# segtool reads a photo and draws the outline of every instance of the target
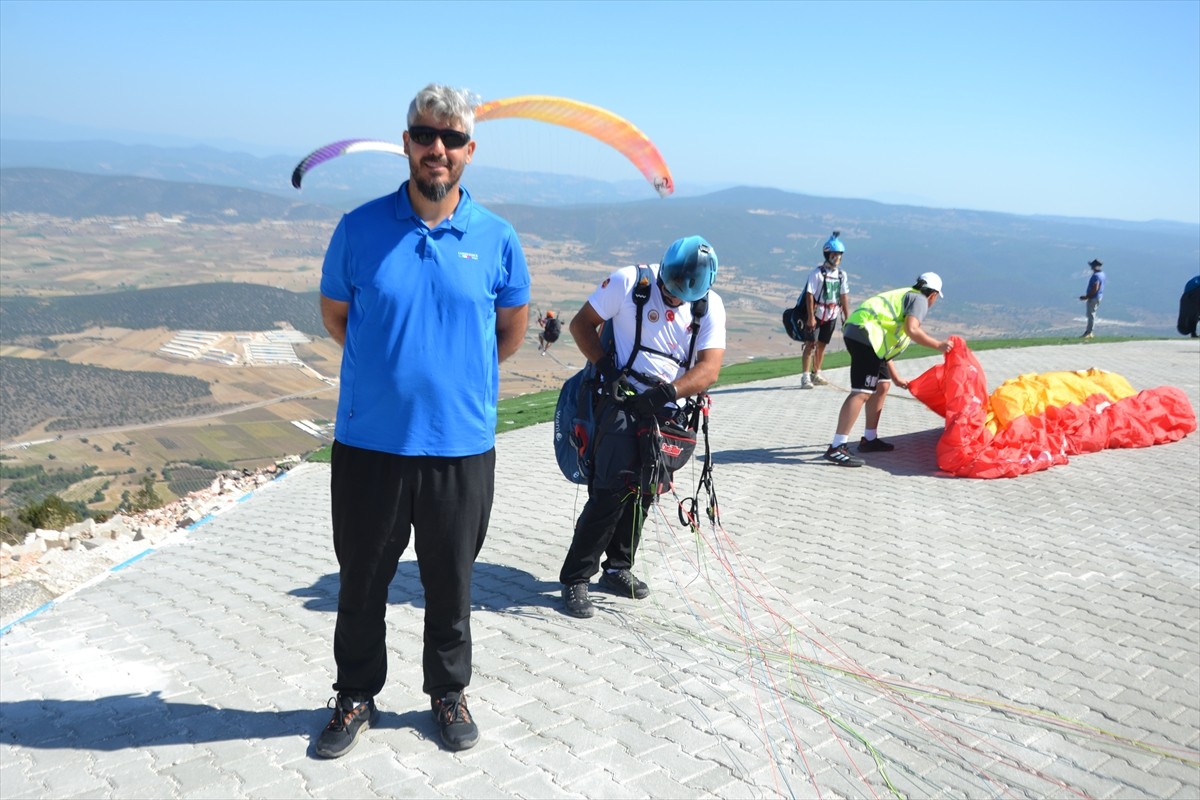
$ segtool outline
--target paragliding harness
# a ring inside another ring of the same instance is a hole
[[[549,343],[553,343],[557,341],[560,335],[560,320],[556,317],[549,317],[545,321],[543,336],[544,340]]]
[[[785,309],[782,314],[783,326],[785,331],[790,338],[796,341],[807,342],[815,342],[816,334],[816,328],[811,328],[806,325],[807,315],[804,308],[805,297],[811,295],[806,284],[805,289],[797,300],[795,306]],[[837,274],[839,293],[845,277],[845,273],[838,267]],[[823,282],[820,298],[825,296],[826,287]],[[816,303],[818,298],[814,298],[814,306]]]
[[[566,381],[560,392],[554,418],[554,442],[557,460],[564,477],[578,484],[589,484],[593,474],[597,440],[623,403],[638,394],[624,377],[632,376],[648,386],[662,384],[661,380],[634,370],[632,366],[639,352],[649,352],[668,357],[686,367],[691,365],[700,322],[707,312],[708,296],[692,302],[692,320],[687,357],[682,360],[645,346],[641,341],[643,312],[654,285],[653,274],[648,266],[640,264],[632,295],[637,311],[634,346],[618,380],[606,385],[592,362]],[[633,477],[632,488],[643,494],[653,492],[658,495],[670,488],[671,474],[688,462],[695,450],[700,418],[702,414],[707,453],[707,394],[690,399],[680,408],[642,421],[637,430],[641,459],[641,474]],[[610,319],[601,331],[601,343],[606,352],[614,352],[615,342]]]

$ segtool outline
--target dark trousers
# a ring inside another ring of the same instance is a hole
[[[569,584],[589,581],[601,567],[605,569],[629,569],[633,567],[646,515],[655,498],[651,494],[640,498],[629,489],[614,490],[590,488],[588,500],[576,524],[572,543],[560,572],[560,583]],[[601,556],[606,556],[602,565]]]
[[[641,460],[636,431],[638,426],[637,418],[629,412],[608,406],[597,412],[601,421],[597,430],[594,459],[594,474],[588,488],[589,498],[576,523],[573,540],[560,571],[560,582],[567,584],[589,581],[602,566],[606,569],[629,569],[633,566],[646,514],[656,498],[652,493],[640,497],[631,487],[637,487],[640,473]],[[602,556],[607,556],[604,565],[600,564]]]
[[[373,697],[381,691],[387,675],[385,614],[389,584],[414,532],[416,559],[425,596],[423,667],[423,691],[436,697],[465,688],[470,682],[472,661],[470,619],[473,565],[486,537],[494,491],[495,450],[474,456],[452,458],[400,456],[334,443],[332,454],[331,503],[334,548],[339,564],[340,583],[334,644],[337,678],[334,689],[340,693]]]

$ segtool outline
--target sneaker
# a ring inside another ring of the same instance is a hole
[[[565,604],[566,613],[577,618],[591,618],[594,614],[594,607],[589,598],[588,584],[582,582],[562,586],[562,598]]]
[[[817,373],[813,373],[811,377],[811,383],[815,386],[822,386],[829,385],[829,382],[821,374]]]
[[[338,758],[350,751],[355,745],[361,732],[369,728],[377,719],[378,713],[373,698],[357,699],[339,693],[336,697],[330,699],[327,707],[333,709],[332,719],[319,736],[315,750],[317,755],[324,758]]]
[[[628,569],[622,569],[615,572],[604,572],[599,579],[600,586],[616,594],[637,599],[644,599],[649,595],[650,591],[647,584],[639,579]]]
[[[479,741],[479,731],[468,710],[465,692],[452,692],[440,699],[431,697],[431,708],[439,727],[442,742],[449,750],[456,751],[466,750],[474,746]]]
[[[809,375],[806,373],[802,375],[799,389],[810,389],[814,388],[812,381]]]
[[[862,437],[858,446],[858,452],[889,452],[895,449],[894,445],[886,442],[880,438],[869,440],[864,437]]]
[[[1089,339],[1094,338],[1094,334],[1089,332],[1090,333],[1085,333],[1079,338],[1085,339]]]
[[[843,444],[836,447],[830,446],[824,455],[824,459],[839,466],[850,467],[861,467],[864,463],[862,460],[851,455],[846,445]]]

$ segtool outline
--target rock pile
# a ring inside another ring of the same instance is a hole
[[[46,603],[105,573],[113,566],[182,535],[183,531],[208,516],[226,509],[247,493],[276,478],[282,470],[281,465],[254,471],[231,471],[219,474],[210,486],[164,506],[135,515],[116,515],[101,523],[88,519],[60,531],[36,530],[28,534],[22,544],[0,543],[0,628]]]

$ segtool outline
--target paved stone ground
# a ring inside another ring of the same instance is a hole
[[[531,797],[1200,797],[1200,433],[1161,447],[1081,455],[1068,465],[1012,480],[978,481],[939,475],[933,459],[941,421],[901,391],[889,398],[881,433],[899,447],[852,471],[821,462],[848,376],[845,369],[828,373],[835,385],[802,392],[793,377],[715,391],[711,436],[723,527],[693,535],[677,523],[673,506],[649,526],[638,569],[654,592],[641,603],[596,592],[598,615],[583,622],[560,613],[556,575],[584,494],[559,476],[550,456],[548,424],[505,434],[498,442],[498,489],[492,529],[476,570],[476,673],[469,696],[484,739],[464,754],[441,751],[420,683],[421,594],[410,552],[392,584],[388,622],[391,670],[379,724],[338,762],[315,759],[311,742],[328,718],[337,578],[329,541],[327,466],[305,464],[185,536],[16,624],[0,639],[0,797]],[[1181,340],[982,352],[991,387],[1020,373],[1098,367],[1123,374],[1137,388],[1178,385],[1200,409],[1200,346]],[[910,378],[936,360],[900,363]]]

